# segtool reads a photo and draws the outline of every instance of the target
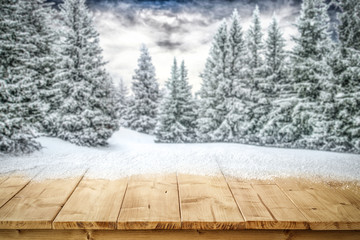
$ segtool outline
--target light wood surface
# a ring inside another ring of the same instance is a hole
[[[179,200],[176,174],[172,174],[168,175],[152,175],[132,176],[129,181],[128,186],[122,207],[120,213],[118,221],[118,229],[180,229],[181,225],[179,207]]]
[[[228,182],[237,204],[240,209],[243,216],[246,222],[246,228],[249,229],[283,229],[284,226],[275,221],[266,207],[262,202],[255,190],[252,188],[251,184],[247,183],[239,182],[235,180],[229,180]]]
[[[16,176],[14,177],[6,178],[0,185],[0,208],[5,204],[17,193],[29,183],[31,179],[27,177]]]
[[[116,229],[116,224],[118,216],[124,196],[127,184],[127,178],[118,180],[90,179],[83,178],[76,189],[57,216],[53,223],[54,229]]]
[[[237,229],[245,229],[245,222],[240,212],[224,178],[223,175],[209,176],[199,176],[179,174],[178,179],[180,202],[182,225],[182,229],[208,229],[212,230]]]
[[[189,240],[193,239],[206,240],[340,240],[358,240],[360,237],[360,231],[317,231],[307,230],[297,231],[299,230],[291,231],[257,230],[217,231],[175,230],[177,231],[171,230],[124,231],[124,230],[103,231],[67,230],[24,230],[20,231],[14,230],[0,230],[0,240],[11,240],[15,239],[20,240],[88,240],[117,240],[121,239],[138,240]]]
[[[357,200],[358,198],[351,192],[343,191],[339,191],[323,184],[292,180],[288,180],[286,181],[278,181],[278,184],[291,199],[297,207],[309,221],[310,228],[316,230],[336,230],[340,229],[344,230],[349,229],[360,229],[360,210],[358,207],[359,202]]]
[[[277,185],[273,184],[254,184],[252,186],[256,192],[263,203],[271,213],[271,214],[275,221],[282,226],[282,229],[307,229],[308,227],[307,220],[302,214],[296,207],[293,203],[283,192]]]
[[[0,175],[0,184],[9,178],[9,176],[5,175]]]
[[[71,229],[75,231],[83,229],[89,234],[96,230],[113,230],[108,232],[117,235],[115,228],[129,234],[128,230],[145,230],[160,229],[170,231],[178,229],[187,230],[241,230],[245,229],[274,230],[320,230],[325,233],[329,230],[336,230],[340,232],[352,230],[360,230],[360,197],[355,191],[340,187],[341,184],[292,179],[271,180],[267,182],[227,178],[220,173],[214,176],[199,176],[182,174],[152,175],[133,176],[128,179],[113,180],[77,178],[73,179],[58,179],[38,181],[11,176],[0,183],[0,198],[4,202],[0,210],[0,229],[48,229],[53,228],[57,232],[67,232],[60,229]]]
[[[73,179],[66,179],[44,180],[39,182],[33,181],[31,182],[2,207],[0,209],[0,229],[51,229],[53,220],[78,183],[81,178],[75,178]]]

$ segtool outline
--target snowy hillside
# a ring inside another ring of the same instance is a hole
[[[317,151],[260,147],[238,144],[215,143],[203,144],[154,144],[152,136],[142,134],[126,129],[121,129],[112,136],[107,147],[92,148],[80,147],[56,138],[43,137],[39,139],[44,148],[40,151],[27,156],[0,156],[0,173],[24,172],[31,176],[41,171],[39,178],[69,177],[83,174],[87,170],[88,177],[105,178],[112,179],[134,174],[178,172],[206,175],[218,173],[221,169],[225,174],[245,178],[268,178],[274,176],[281,176],[285,177],[292,176],[319,177],[343,180],[360,180],[360,155],[346,154]]]

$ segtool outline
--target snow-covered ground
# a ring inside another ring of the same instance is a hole
[[[81,175],[87,170],[87,177],[114,179],[134,174],[155,173],[169,173],[173,172],[206,175],[216,174],[221,171],[225,174],[237,177],[263,179],[274,177],[311,177],[342,180],[360,180],[360,155],[306,150],[272,148],[235,144],[222,143],[200,144],[157,144],[153,142],[153,137],[122,128],[110,138],[108,147],[94,148],[80,147],[55,138],[42,137],[39,140],[44,147],[41,151],[25,156],[0,156],[0,174],[8,174],[16,172],[31,175],[41,172],[36,178],[48,178],[69,177]]]

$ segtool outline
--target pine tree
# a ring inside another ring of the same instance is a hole
[[[296,25],[300,36],[294,37],[295,45],[292,52],[292,74],[295,84],[295,90],[297,93],[297,104],[294,108],[292,115],[293,121],[293,134],[296,140],[296,147],[320,148],[324,143],[324,136],[322,122],[323,100],[321,95],[327,95],[326,90],[326,85],[331,77],[329,75],[330,70],[327,61],[326,56],[330,51],[328,28],[329,18],[327,14],[327,8],[325,4],[322,0],[304,0],[301,9],[301,14]]]
[[[0,2],[0,104],[0,152],[11,153],[29,153],[39,149],[41,145],[33,140],[34,135],[27,120],[31,117],[32,113],[38,109],[37,101],[37,87],[33,80],[34,80],[37,73],[32,67],[31,56],[33,56],[33,52],[36,47],[32,41],[33,39],[27,28],[29,26],[27,20],[28,15],[23,10],[27,2],[20,0],[5,0]]]
[[[189,85],[188,72],[187,68],[186,68],[184,60],[181,63],[179,71],[178,94],[178,111],[180,115],[179,117],[179,121],[182,125],[186,127],[186,135],[189,139],[190,142],[194,142],[196,138],[196,134],[195,131],[196,127],[197,111],[197,107],[194,101],[191,91],[192,87]]]
[[[141,54],[138,60],[138,67],[135,71],[135,73],[133,76],[132,87],[132,91],[134,95],[132,103],[129,107],[128,112],[126,118],[127,124],[130,128],[139,132],[147,133],[152,134],[154,130],[156,123],[158,109],[158,105],[160,98],[159,87],[156,78],[155,73],[155,69],[152,63],[151,57],[145,45],[141,46]]]
[[[244,128],[245,137],[246,141],[257,143],[259,140],[257,136],[257,132],[259,132],[263,124],[261,120],[262,116],[266,113],[264,105],[267,105],[267,101],[264,96],[260,88],[260,84],[264,81],[263,72],[263,53],[264,49],[263,40],[263,36],[260,19],[260,15],[258,6],[254,10],[252,19],[252,23],[248,31],[247,38],[248,43],[247,43],[249,51],[248,54],[248,75],[250,90],[249,94],[247,97],[246,112],[248,116],[248,120]]]
[[[227,77],[228,71],[226,67],[229,47],[227,28],[226,22],[224,21],[219,28],[214,38],[210,52],[205,67],[205,69],[201,75],[203,82],[199,94],[201,98],[200,100],[197,123],[197,136],[202,141],[214,141],[219,138],[213,134],[218,129],[224,121],[225,111],[222,107],[218,107],[224,102],[224,95],[218,92],[218,87],[228,81]]]
[[[179,122],[178,101],[178,83],[180,78],[176,58],[174,58],[173,64],[171,68],[171,76],[166,83],[166,90],[165,95],[161,103],[159,110],[159,119],[155,130],[156,140],[158,142],[163,142],[167,143],[174,142],[176,143],[189,141],[185,134],[186,128]]]
[[[60,7],[60,13],[64,30],[63,34],[64,40],[61,50],[62,63],[61,70],[57,72],[55,78],[57,82],[54,86],[61,90],[62,98],[57,114],[54,134],[59,137],[67,141],[80,145],[88,146],[107,145],[106,141],[118,127],[114,107],[113,85],[111,79],[104,68],[104,62],[101,53],[102,51],[99,45],[99,36],[93,25],[92,17],[85,4],[85,0],[65,0]]]
[[[265,59],[263,71],[264,71],[264,81],[260,83],[259,87],[264,95],[263,108],[264,106],[264,114],[261,120],[264,124],[259,133],[260,141],[264,144],[277,144],[283,140],[286,142],[285,136],[286,132],[280,134],[284,125],[290,123],[288,116],[292,105],[292,97],[293,97],[291,85],[288,78],[289,69],[288,69],[285,49],[285,40],[279,28],[275,15],[274,15],[268,29],[268,35],[266,40],[265,53]]]
[[[129,93],[128,88],[125,84],[122,78],[121,78],[118,86],[116,89],[115,98],[116,96],[116,106],[117,118],[119,119],[120,125],[126,127],[126,123],[125,121],[126,117],[126,113],[129,103],[128,95]]]
[[[339,18],[338,33],[340,42],[342,49],[342,53],[345,55],[353,49],[360,51],[360,41],[359,43],[360,35],[360,5],[359,1],[355,0],[340,0],[339,5],[341,12],[338,17]]]
[[[225,79],[221,82],[220,82],[216,93],[222,97],[223,101],[217,106],[223,110],[223,120],[218,128],[214,132],[214,140],[232,142],[239,140],[239,136],[242,132],[239,131],[246,121],[247,116],[244,111],[245,107],[245,96],[249,91],[245,74],[245,61],[246,61],[245,57],[246,53],[245,48],[245,43],[242,28],[240,24],[241,21],[236,8],[231,17],[228,35],[227,55],[225,61]]]
[[[337,150],[344,151],[353,151],[360,152],[360,111],[359,107],[360,103],[360,45],[360,2],[355,0],[340,0],[339,5],[341,12],[338,17],[339,21],[338,29],[339,33],[339,43],[338,50],[334,51],[333,58],[332,67],[336,85],[338,86],[338,93],[335,97],[335,101],[336,105],[339,110],[336,114],[336,123],[334,128],[335,136],[334,140]]]
[[[26,1],[22,1],[21,8],[21,15],[24,16],[26,29],[29,35],[28,41],[34,46],[29,53],[28,67],[34,70],[33,82],[35,82],[37,86],[37,92],[35,97],[37,97],[37,106],[33,108],[31,116],[26,119],[39,130],[42,130],[44,124],[46,130],[47,125],[44,120],[51,111],[55,109],[58,101],[59,91],[53,87],[54,83],[54,78],[55,72],[58,68],[57,63],[59,59],[55,50],[55,41],[58,41],[57,36],[54,31],[52,22],[53,18],[53,10],[51,9],[51,5],[46,3],[45,0],[30,0]]]
[[[191,88],[188,84],[187,71],[183,60],[179,68],[175,57],[171,71],[171,76],[167,82],[166,85],[167,90],[160,107],[159,118],[155,133],[157,142],[173,142],[177,143],[184,142],[190,142],[194,141],[195,135],[194,131],[196,118],[194,109],[195,105],[192,99]]]

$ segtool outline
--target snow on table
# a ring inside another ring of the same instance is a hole
[[[94,178],[115,179],[136,174],[169,173],[178,173],[204,175],[214,175],[222,171],[225,175],[248,179],[267,179],[273,177],[316,177],[340,180],[360,180],[360,155],[308,150],[272,148],[239,144],[219,143],[197,144],[155,144],[153,137],[123,128],[115,133],[109,141],[109,147],[90,148],[77,146],[56,138],[42,137],[39,140],[44,147],[41,151],[26,156],[0,156],[0,174],[19,172],[32,176],[38,173],[37,178],[60,178],[81,176],[86,170],[88,177]]]

